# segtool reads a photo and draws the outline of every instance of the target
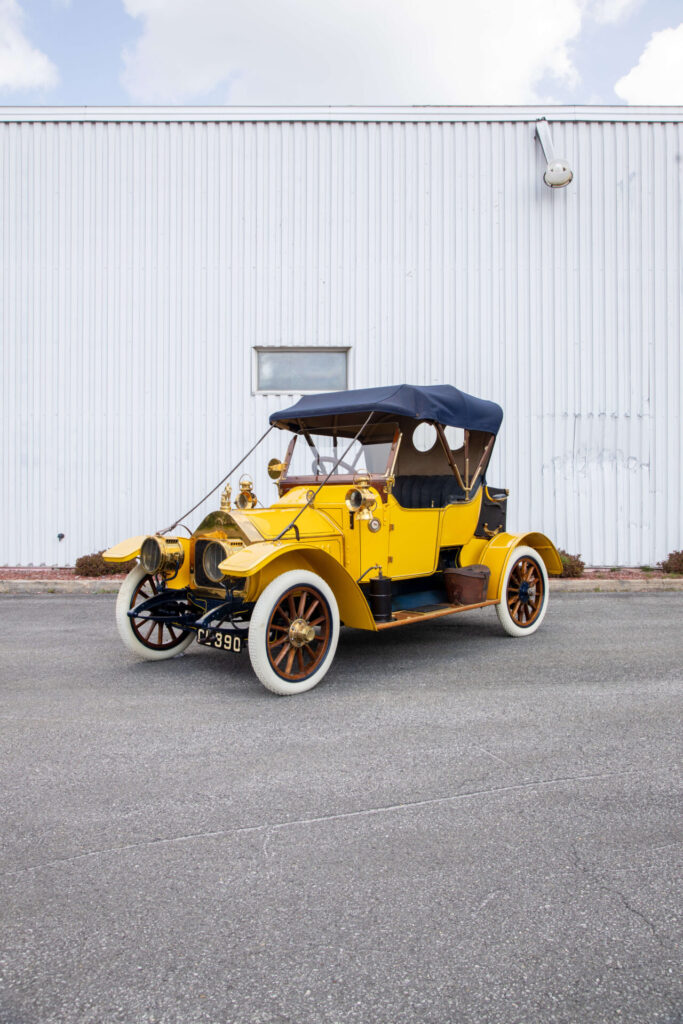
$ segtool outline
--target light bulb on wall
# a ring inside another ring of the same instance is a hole
[[[565,159],[555,159],[549,163],[543,177],[545,184],[553,188],[563,187],[569,184],[573,178],[573,172],[568,163]]]
[[[541,145],[547,164],[543,177],[545,184],[552,188],[566,187],[573,179],[573,172],[566,158],[556,158],[548,122],[544,118],[536,122],[536,135]]]

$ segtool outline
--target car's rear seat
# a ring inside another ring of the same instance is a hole
[[[400,505],[406,508],[420,508],[443,507],[451,503],[464,500],[466,494],[458,484],[454,476],[450,475],[429,476],[409,475],[396,477],[393,493]]]

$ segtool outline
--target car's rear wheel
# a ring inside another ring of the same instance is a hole
[[[248,645],[251,663],[255,673],[264,686],[278,695],[292,695],[311,689],[319,683],[330,667],[336,650],[340,626],[338,608],[333,592],[323,579],[309,571],[291,571],[281,575],[268,585],[256,602],[250,621]]]
[[[501,600],[496,609],[499,620],[504,630],[511,636],[518,637],[531,635],[538,629],[547,611],[549,594],[548,574],[544,562],[536,550],[525,546],[519,546],[513,550],[506,568],[503,581]]]
[[[143,617],[131,618],[127,612],[136,605],[158,593],[162,582],[160,577],[147,574],[141,565],[137,565],[127,576],[120,588],[116,604],[116,621],[119,634],[124,643],[132,652],[146,660],[163,660],[179,654],[192,642],[194,635],[192,631],[184,631],[175,626],[151,622]]]

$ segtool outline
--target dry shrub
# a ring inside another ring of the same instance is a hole
[[[557,549],[561,559],[563,568],[561,574],[561,578],[577,578],[583,576],[585,565],[581,559],[580,555],[572,555],[562,549]]]
[[[668,573],[683,574],[683,550],[671,552],[666,559],[661,562],[661,567],[664,572]]]
[[[136,560],[126,561],[128,562],[114,564],[105,562],[100,552],[82,556],[76,560],[74,570],[75,575],[86,577],[98,577],[129,572],[136,564]]]

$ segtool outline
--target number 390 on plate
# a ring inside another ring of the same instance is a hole
[[[206,629],[200,628],[197,632],[197,641],[199,644],[232,653],[241,653],[243,646],[243,638],[239,635],[229,630]]]

